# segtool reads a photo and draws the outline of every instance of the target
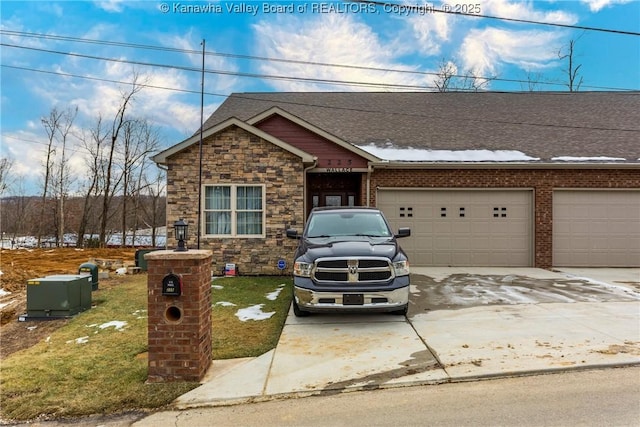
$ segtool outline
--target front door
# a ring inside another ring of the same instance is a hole
[[[360,190],[360,174],[336,173],[330,174],[309,174],[308,179],[308,211],[315,207],[336,206],[356,206],[360,204],[359,198]]]

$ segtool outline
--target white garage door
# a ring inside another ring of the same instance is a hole
[[[412,236],[399,241],[408,254],[412,265],[423,266],[532,266],[532,190],[426,190],[380,189],[377,194],[377,206],[381,208],[393,227],[411,227]]]
[[[620,267],[640,267],[640,191],[576,191],[556,190],[553,196],[553,262],[555,266]]]

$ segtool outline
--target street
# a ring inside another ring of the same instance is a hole
[[[202,408],[182,411],[155,413],[133,425],[137,427],[170,425],[190,427],[203,426],[388,426],[503,425],[536,426],[598,425],[633,426],[640,425],[640,367],[568,372],[528,377],[511,378],[349,393],[222,407]]]

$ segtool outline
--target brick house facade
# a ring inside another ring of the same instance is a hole
[[[396,222],[396,207],[389,197],[409,190],[421,190],[410,197],[432,197],[428,190],[439,190],[436,200],[415,209],[415,218],[431,209],[435,215],[412,245],[431,245],[428,230],[439,218],[439,209],[448,214],[441,222],[446,227],[476,227],[468,233],[474,241],[456,238],[460,245],[474,247],[488,238],[480,229],[493,226],[486,220],[471,225],[474,215],[491,216],[492,202],[482,205],[439,201],[446,193],[463,190],[475,197],[479,191],[520,190],[529,200],[519,233],[527,252],[520,264],[551,269],[560,251],[584,252],[584,262],[600,256],[597,252],[603,241],[621,242],[620,249],[608,244],[605,249],[615,264],[618,251],[631,252],[619,265],[640,267],[640,214],[640,158],[637,98],[619,97],[614,94],[540,98],[549,104],[540,106],[539,123],[532,123],[538,111],[532,111],[531,94],[475,95],[485,103],[506,104],[507,119],[503,110],[468,111],[478,123],[472,128],[427,122],[415,116],[415,108],[448,109],[461,116],[461,109],[473,99],[473,94],[445,97],[440,94],[341,94],[263,94],[233,95],[205,122],[202,143],[202,177],[199,176],[199,138],[198,134],[154,156],[155,161],[167,169],[167,220],[170,231],[172,222],[183,217],[195,231],[200,220],[200,248],[213,250],[213,272],[221,272],[226,263],[235,263],[241,274],[287,274],[296,242],[285,238],[286,228],[302,228],[310,208],[327,204],[385,206]],[[408,153],[418,148],[430,153],[449,149],[452,153],[513,150],[527,155],[525,161],[479,161],[397,160],[381,158],[367,146],[402,148]],[[558,190],[580,190],[578,205],[566,207],[559,205]],[[570,214],[578,209],[593,211],[578,221],[584,231],[572,229]],[[604,109],[593,126],[577,126],[583,113],[592,118],[595,107]],[[606,204],[614,204],[619,212],[607,213],[612,219],[598,218]],[[362,105],[362,99],[377,101],[375,112],[353,105]],[[605,227],[591,236],[587,229],[618,221],[610,230]],[[469,253],[457,260],[441,262],[461,265],[469,260]],[[193,231],[187,245],[195,248],[197,237]],[[569,116],[555,118],[562,106]],[[590,206],[589,198],[601,200],[600,206]],[[423,259],[423,265],[432,265],[432,254]],[[277,267],[279,260],[288,263],[284,271]],[[493,240],[510,240],[508,232]],[[494,252],[489,245],[476,251]],[[461,209],[454,219],[451,209]],[[509,251],[508,245],[495,251]],[[528,122],[522,131],[523,116]],[[558,221],[554,231],[554,211]],[[378,112],[385,106],[385,117]]]

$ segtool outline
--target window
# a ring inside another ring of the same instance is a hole
[[[245,237],[264,236],[264,186],[229,185],[205,186],[204,215],[204,230],[206,235],[219,235]]]

